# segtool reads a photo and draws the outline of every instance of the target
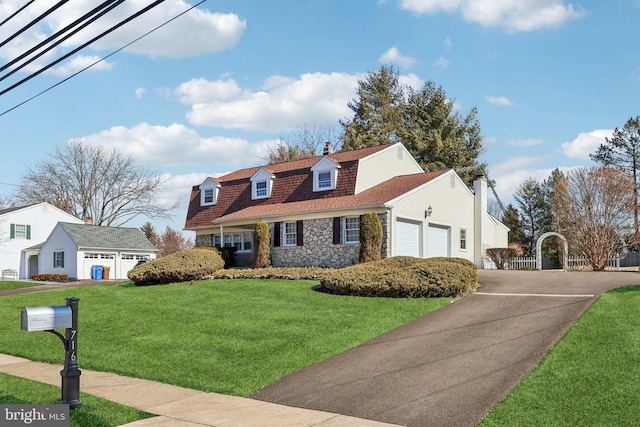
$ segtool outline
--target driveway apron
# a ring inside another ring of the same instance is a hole
[[[410,426],[474,426],[526,376],[601,293],[617,287],[640,284],[640,274],[632,272],[584,272],[479,270],[479,291],[447,306],[334,357],[291,374],[255,393],[252,398],[286,405],[331,412],[379,421]]]

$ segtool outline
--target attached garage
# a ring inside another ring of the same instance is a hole
[[[429,224],[428,228],[427,245],[428,249],[427,258],[440,257],[449,257],[451,253],[450,246],[450,227]]]
[[[396,256],[410,256],[419,258],[422,256],[421,251],[421,243],[422,239],[421,228],[421,223],[398,219],[396,222],[395,232],[396,230],[395,251]]]

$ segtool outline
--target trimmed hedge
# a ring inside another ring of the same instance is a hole
[[[321,277],[321,287],[323,291],[343,295],[378,297],[414,298],[423,297],[459,297],[475,291],[478,285],[476,266],[469,261],[458,258],[437,258],[421,259],[410,257],[400,256],[328,271]]]
[[[220,270],[215,273],[212,278],[217,279],[273,279],[296,280],[318,280],[327,272],[332,270],[328,268],[316,267],[274,267],[270,268],[238,269]]]
[[[41,281],[62,282],[67,282],[69,279],[67,274],[35,274],[31,276],[31,279],[35,281]]]
[[[133,269],[128,272],[128,278],[138,286],[166,284],[206,278],[224,267],[224,261],[220,255],[219,251],[214,248],[202,247],[180,251],[145,263]]]

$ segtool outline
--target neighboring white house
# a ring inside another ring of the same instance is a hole
[[[212,177],[193,187],[185,227],[196,232],[196,246],[231,246],[236,248],[236,265],[250,265],[253,259],[252,234],[257,222],[268,222],[271,233],[271,258],[273,266],[313,266],[344,267],[358,262],[360,216],[371,211],[379,215],[383,228],[382,258],[403,255],[422,258],[439,257],[458,257],[472,261],[481,269],[487,264],[486,248],[507,247],[509,229],[487,212],[487,181],[482,177],[477,177],[471,190],[452,169],[425,172],[401,143],[332,154],[327,147],[324,156],[240,170],[217,178]]]
[[[84,222],[48,203],[44,202],[36,204],[0,210],[0,270],[14,270],[18,272],[18,279],[28,279],[34,274],[38,273],[38,245],[45,241],[58,222],[62,221],[80,224]],[[36,249],[27,249],[34,247]]]
[[[150,260],[156,258],[157,249],[139,228],[111,227],[61,222],[55,227],[40,250],[39,255],[40,263],[39,267],[40,273],[59,274],[67,274],[71,278],[80,280],[92,278],[92,266],[109,267],[109,279],[127,279],[127,273],[141,260]]]

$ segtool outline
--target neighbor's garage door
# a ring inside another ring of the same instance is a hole
[[[420,257],[420,227],[419,223],[409,222],[410,221],[396,220],[396,250],[395,252],[397,256],[405,256]]]
[[[442,227],[433,225],[429,225],[428,230],[428,243],[427,241],[428,252],[427,257],[431,258],[434,257],[450,257],[450,236],[449,227]]]

